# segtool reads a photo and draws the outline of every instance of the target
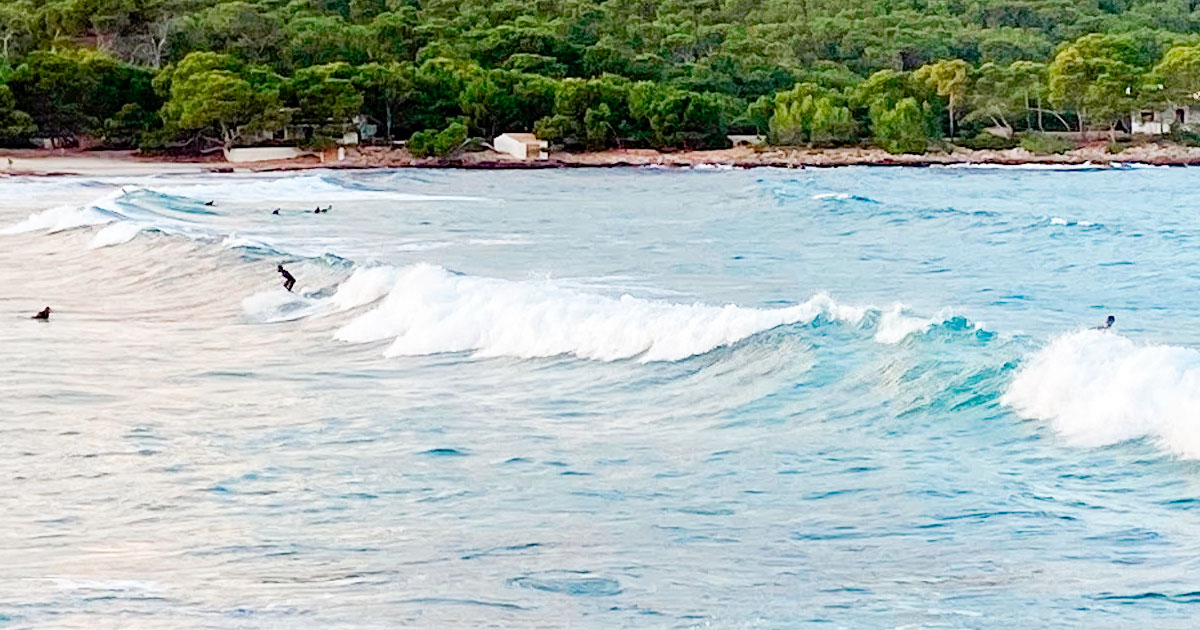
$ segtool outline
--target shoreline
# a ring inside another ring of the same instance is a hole
[[[852,147],[821,149],[777,147],[742,147],[704,151],[661,152],[650,149],[616,149],[582,153],[552,152],[548,160],[537,161],[519,160],[489,150],[463,154],[449,158],[413,158],[406,150],[366,147],[346,150],[346,160],[326,162],[314,157],[235,164],[214,156],[152,156],[130,151],[45,150],[41,149],[0,150],[0,176],[123,176],[138,175],[277,172],[322,169],[431,168],[498,170],[646,167],[673,168],[818,168],[851,166],[1070,167],[1108,168],[1114,165],[1200,166],[1200,149],[1165,143],[1149,143],[1131,146],[1117,154],[1107,152],[1107,143],[1099,142],[1061,154],[1036,155],[1022,149],[994,150],[972,150],[955,147],[952,151],[893,155],[873,147]]]

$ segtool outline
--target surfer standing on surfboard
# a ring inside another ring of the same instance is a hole
[[[296,282],[295,278],[285,269],[281,265],[277,265],[277,269],[284,279],[283,287],[288,291],[291,292]]]

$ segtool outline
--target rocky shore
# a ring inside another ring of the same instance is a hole
[[[862,165],[883,166],[988,165],[1104,166],[1127,163],[1175,166],[1200,165],[1200,149],[1161,142],[1135,144],[1118,153],[1110,153],[1107,142],[1097,142],[1062,154],[1036,155],[1023,149],[995,150],[972,150],[955,147],[952,151],[894,155],[873,147],[851,147],[820,149],[772,147],[737,147],[723,150],[667,152],[645,149],[618,149],[586,153],[552,152],[546,161],[524,161],[491,151],[469,152],[447,158],[415,158],[405,150],[368,147],[348,150],[341,161],[310,156],[292,160],[231,164],[216,156],[145,156],[133,151],[64,151],[34,150],[0,151],[0,175],[46,175],[67,174],[96,175],[300,170],[316,168],[472,168],[483,169],[621,167],[774,167],[793,168]]]

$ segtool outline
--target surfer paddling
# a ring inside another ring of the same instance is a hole
[[[1105,324],[1098,326],[1093,328],[1093,330],[1109,330],[1115,323],[1115,316],[1109,315],[1106,320]]]
[[[296,282],[295,278],[285,269],[281,265],[277,265],[277,270],[282,276],[284,280],[283,286],[287,291],[291,292]]]
[[[51,309],[48,305],[42,310],[30,318],[36,320],[48,321],[50,318]]]

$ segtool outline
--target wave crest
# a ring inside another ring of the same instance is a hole
[[[822,294],[796,306],[774,309],[757,309],[731,305],[681,304],[637,298],[627,295],[616,298],[566,288],[547,281],[514,281],[458,275],[433,265],[421,264],[401,270],[390,293],[373,309],[353,319],[336,332],[337,340],[362,343],[393,339],[386,356],[424,355],[447,352],[474,351],[478,357],[510,356],[524,358],[566,355],[605,361],[637,357],[642,362],[679,360],[719,348],[780,325],[810,322],[819,317],[854,323],[863,319],[866,309],[841,305]]]
[[[1166,450],[1186,458],[1200,458],[1200,423],[1196,423],[1196,410],[1200,408],[1200,351],[1168,345],[1140,345],[1115,333],[1087,330],[1060,336],[1027,360],[1018,371],[1002,400],[1024,418],[1049,421],[1056,431],[1075,444],[1086,446],[1099,446],[1145,437],[1153,438]]]

